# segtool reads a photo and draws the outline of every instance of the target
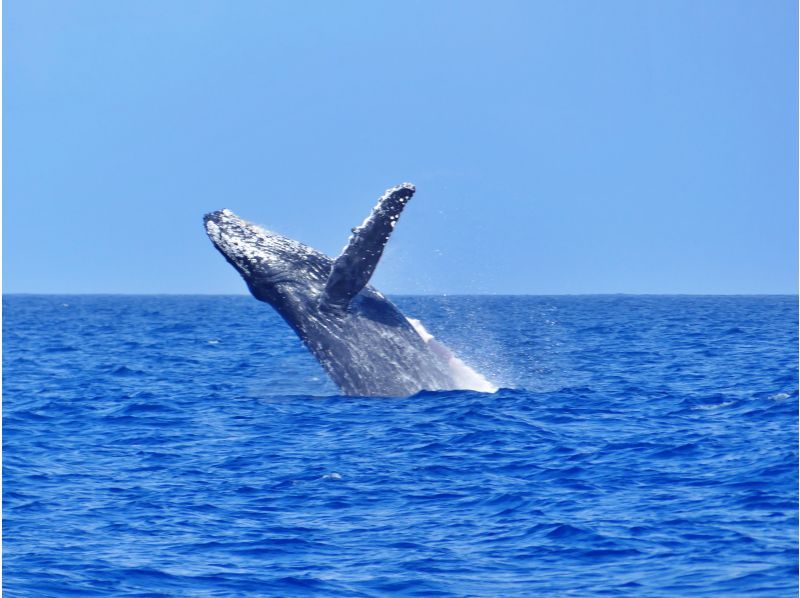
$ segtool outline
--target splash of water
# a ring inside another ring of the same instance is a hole
[[[473,369],[451,351],[448,347],[436,340],[434,336],[428,332],[419,320],[412,318],[406,318],[418,334],[426,343],[433,353],[447,363],[451,377],[457,386],[453,390],[472,390],[490,393],[496,392],[499,388],[490,382],[487,378]]]

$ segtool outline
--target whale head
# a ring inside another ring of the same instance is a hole
[[[277,307],[293,295],[315,295],[320,293],[330,272],[331,262],[328,257],[303,244],[241,219],[229,210],[225,209],[204,215],[205,230],[213,244],[244,279],[254,296]]]

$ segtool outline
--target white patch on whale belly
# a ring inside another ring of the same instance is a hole
[[[447,363],[451,377],[455,384],[454,390],[472,390],[490,393],[497,392],[498,388],[482,375],[474,370],[456,356],[443,344],[435,339],[433,335],[428,332],[418,319],[406,318],[427,345],[431,351]]]

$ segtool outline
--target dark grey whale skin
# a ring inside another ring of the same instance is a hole
[[[271,305],[298,335],[344,394],[355,396],[409,396],[423,390],[451,389],[455,386],[444,359],[432,351],[400,311],[378,291],[366,284],[371,276],[403,208],[414,192],[414,186],[406,183],[386,191],[364,223],[354,229],[347,246],[335,261],[312,248],[244,221],[229,211],[223,210],[204,215],[206,232],[214,245],[243,278],[254,297]]]

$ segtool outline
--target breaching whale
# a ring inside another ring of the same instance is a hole
[[[424,390],[470,389],[491,392],[497,389],[482,376],[472,370],[429,334],[418,321],[407,319],[394,304],[367,283],[371,277],[402,211],[416,190],[412,184],[404,183],[387,190],[362,224],[354,229],[345,248],[335,260],[299,242],[263,229],[240,218],[227,209],[206,214],[204,218],[206,232],[213,244],[239,273],[256,299],[268,303],[279,313],[317,359],[337,386],[348,396],[408,396]]]

